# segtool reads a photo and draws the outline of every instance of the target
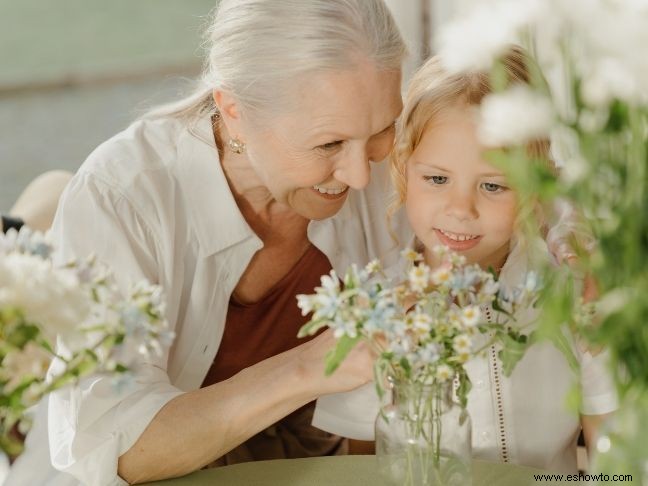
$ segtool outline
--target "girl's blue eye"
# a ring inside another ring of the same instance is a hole
[[[485,190],[490,193],[496,193],[504,191],[506,189],[505,187],[495,183],[489,183],[487,182],[482,185]]]
[[[430,182],[435,185],[442,185],[446,183],[448,179],[446,176],[424,176],[424,179],[428,182]]]

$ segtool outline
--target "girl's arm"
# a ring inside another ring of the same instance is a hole
[[[606,413],[608,414],[594,415],[581,415],[581,424],[585,441],[588,456],[591,457],[595,444],[596,439],[598,438],[601,425],[609,419],[614,413]]]

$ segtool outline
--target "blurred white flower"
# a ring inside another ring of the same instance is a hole
[[[40,379],[44,379],[53,356],[39,345],[29,341],[22,350],[17,349],[10,352],[4,357],[0,370],[1,378],[9,381],[4,385],[4,393],[10,393],[26,379],[35,378]]]
[[[639,46],[645,46],[648,42],[648,9],[647,2],[640,0],[572,0],[567,4],[558,0],[552,0],[556,19],[561,19],[564,25],[561,41],[569,48],[573,64],[574,73],[582,82],[582,95],[585,102],[594,107],[606,106],[614,97],[632,103],[648,103],[648,58]],[[538,30],[543,26],[537,25]]]
[[[416,262],[421,261],[423,260],[423,256],[421,254],[410,248],[407,248],[401,252],[401,256],[407,261],[411,262],[412,263]]]
[[[574,155],[563,161],[563,166],[560,172],[560,179],[566,183],[572,185],[577,183],[584,179],[590,171],[590,167],[587,161],[580,155]]]
[[[333,293],[339,291],[340,285],[340,281],[335,271],[336,270],[331,270],[329,275],[323,275],[321,278],[321,287],[329,293]]]
[[[301,311],[301,315],[305,316],[312,312],[315,307],[315,303],[317,299],[317,295],[300,294],[296,296],[298,302],[297,304]]]
[[[430,269],[427,265],[423,264],[419,264],[418,266],[412,267],[408,273],[409,284],[411,288],[414,292],[422,292],[428,287],[430,279]]]
[[[462,310],[462,320],[463,324],[467,327],[472,327],[478,324],[481,316],[480,308],[476,306],[468,306]]]
[[[469,336],[463,334],[455,337],[453,341],[453,349],[459,354],[469,354],[472,350],[472,341]]]
[[[452,378],[454,374],[452,368],[451,369],[448,365],[442,364],[437,367],[436,372],[436,377],[440,382],[444,382]]]
[[[634,101],[640,97],[640,88],[637,84],[639,80],[629,71],[628,66],[624,65],[620,59],[604,58],[597,61],[590,67],[588,75],[583,78],[581,91],[583,99],[587,104],[593,107],[604,107],[609,105],[613,99],[623,99]]]
[[[27,320],[44,325],[43,331],[50,336],[69,333],[89,316],[91,305],[88,298],[87,290],[81,287],[74,271],[67,269],[54,269],[50,261],[27,254],[13,252],[0,257],[0,307],[14,307],[22,310]]]
[[[452,275],[451,270],[448,266],[443,266],[438,268],[432,273],[431,280],[435,285],[441,285],[448,282]]]
[[[440,353],[438,344],[434,343],[428,343],[420,348],[417,354],[417,358],[420,363],[424,365],[428,365],[436,363],[440,357]]]
[[[92,372],[125,373],[136,359],[153,353],[160,355],[174,337],[164,316],[165,308],[161,287],[139,282],[125,295],[119,291],[113,276],[92,257],[83,262],[71,261],[63,265],[55,265],[52,261],[53,250],[46,236],[23,228],[20,232],[12,231],[5,235],[0,234],[0,326],[2,330],[0,368],[0,379],[4,382],[0,394],[5,410],[0,417],[3,443],[1,450],[14,442],[8,433],[11,427],[5,427],[7,418],[18,418],[19,428],[28,428],[29,424],[24,415],[26,409],[42,397],[52,386],[56,388],[75,381]],[[12,395],[20,385],[28,385],[18,396]],[[58,358],[53,360],[55,351]]]
[[[605,108],[603,109],[583,109],[579,115],[578,124],[583,131],[587,133],[595,133],[601,131],[605,126],[609,118],[609,111]]]
[[[334,336],[338,339],[345,335],[349,336],[350,338],[354,338],[358,336],[357,326],[357,322],[354,320],[345,319],[341,316],[337,316],[331,324],[331,326],[334,330]]]
[[[480,290],[480,294],[486,297],[491,297],[497,295],[500,286],[499,282],[495,281],[492,277],[487,279],[484,284]],[[480,303],[484,303],[483,301],[487,299],[480,298]]]
[[[432,322],[432,318],[427,314],[419,311],[415,313],[412,317],[412,326],[415,331],[423,333],[427,333],[431,330]]]
[[[365,270],[368,274],[373,274],[378,272],[382,269],[382,265],[378,259],[375,259],[371,261],[366,265]]]
[[[437,49],[445,69],[452,73],[471,71],[488,72],[496,59],[507,51],[512,44],[519,44],[520,33],[523,28],[538,19],[544,19],[548,13],[546,7],[541,0],[511,0],[502,2],[476,3],[474,8],[470,12],[444,27],[436,40]]]
[[[490,147],[503,147],[521,145],[534,140],[548,138],[555,120],[555,113],[550,100],[525,86],[515,86],[503,92],[496,93],[486,96],[483,101],[480,109],[481,117],[478,130],[480,141]]]

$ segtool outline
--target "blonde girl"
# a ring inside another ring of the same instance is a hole
[[[445,71],[439,58],[432,58],[415,75],[408,90],[392,156],[392,175],[397,194],[396,205],[404,205],[415,236],[415,244],[430,266],[436,263],[432,247],[442,244],[465,256],[468,262],[495,269],[504,285],[517,285],[539,261],[551,258],[544,240],[525,238],[522,222],[534,208],[521,204],[502,171],[486,161],[485,152],[492,147],[483,145],[479,135],[479,108],[482,101],[491,91],[489,76],[481,73],[451,74]],[[614,389],[604,371],[604,353],[594,356],[573,346],[581,366],[579,381],[582,395],[580,417],[566,409],[565,399],[573,384],[574,376],[565,357],[550,343],[540,343],[532,346],[510,377],[504,377],[495,347],[466,365],[473,385],[468,403],[472,424],[473,456],[480,459],[527,465],[558,472],[576,472],[577,439],[582,428],[589,448],[602,417],[616,408]],[[352,429],[357,439],[370,439],[372,435],[367,410],[375,411],[376,401],[368,387],[356,392],[320,399],[314,423],[340,435]],[[526,83],[528,79],[525,56],[521,50],[513,49],[502,61],[509,83]],[[529,309],[515,317],[517,325],[528,325],[537,318],[537,310]],[[529,150],[548,161],[548,144],[543,140],[530,145]],[[485,307],[486,316],[491,320],[496,312]]]

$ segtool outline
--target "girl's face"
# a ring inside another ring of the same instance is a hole
[[[424,244],[426,263],[435,264],[432,248],[437,245],[444,245],[467,258],[469,263],[476,263],[486,270],[489,266],[499,270],[506,260],[517,214],[517,203],[515,193],[509,188],[502,172],[485,161],[483,156],[485,148],[479,143],[474,113],[470,107],[460,106],[441,112],[425,131],[422,138],[407,163],[407,191],[405,204],[410,223],[419,240]]]

